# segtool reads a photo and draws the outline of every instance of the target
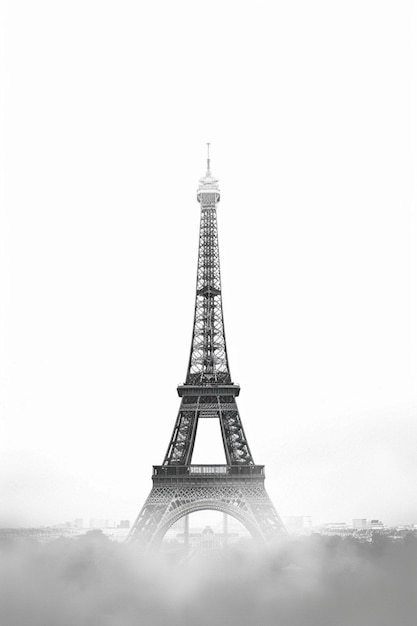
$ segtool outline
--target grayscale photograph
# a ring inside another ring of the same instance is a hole
[[[417,7],[413,0],[316,1],[298,0],[145,2],[141,0],[0,0],[0,626],[413,626],[417,625]]]

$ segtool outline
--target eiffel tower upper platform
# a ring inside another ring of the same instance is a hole
[[[145,546],[158,545],[171,525],[183,516],[196,511],[211,509],[222,511],[241,521],[253,536],[263,541],[267,541],[286,531],[264,487],[264,466],[255,464],[246,438],[236,402],[240,387],[232,382],[228,360],[223,315],[217,223],[217,205],[220,200],[218,181],[211,173],[209,152],[206,173],[200,180],[196,196],[201,209],[194,322],[190,355],[185,383],[177,388],[181,403],[169,445],[163,463],[153,467],[153,488],[127,538],[131,541],[140,541]],[[199,419],[219,419],[226,461],[225,465],[192,465],[192,458]]]

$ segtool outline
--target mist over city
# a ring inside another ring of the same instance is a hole
[[[131,626],[144,623],[150,626],[166,624],[208,625],[220,623],[249,625],[255,623],[267,626],[279,623],[297,626],[350,626],[354,624],[366,624],[370,626],[414,625],[417,607],[415,592],[415,578],[417,574],[417,539],[410,536],[402,544],[383,541],[365,544],[347,540],[316,537],[289,540],[268,550],[234,549],[220,556],[211,555],[173,565],[159,557],[147,557],[125,544],[113,542],[101,536],[85,536],[77,539],[57,541],[43,545],[33,542],[9,545],[1,544],[0,576],[1,584],[0,622],[11,626],[31,625],[38,626],[65,626],[97,624]]]

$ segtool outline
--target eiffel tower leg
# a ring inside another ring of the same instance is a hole
[[[159,487],[153,487],[134,524],[128,536],[127,541],[135,541],[142,545],[144,548],[149,546],[167,512],[172,500],[172,495],[169,490]]]

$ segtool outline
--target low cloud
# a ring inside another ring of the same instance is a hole
[[[362,544],[350,539],[313,537],[285,541],[272,548],[262,551],[246,548],[231,549],[225,554],[202,555],[170,563],[162,556],[145,556],[134,546],[115,543],[95,533],[75,539],[60,539],[45,545],[32,542],[4,542],[0,548],[0,625],[6,626],[254,626],[414,626],[417,622],[417,539],[410,535],[401,542],[393,543],[381,538],[371,544]]]

